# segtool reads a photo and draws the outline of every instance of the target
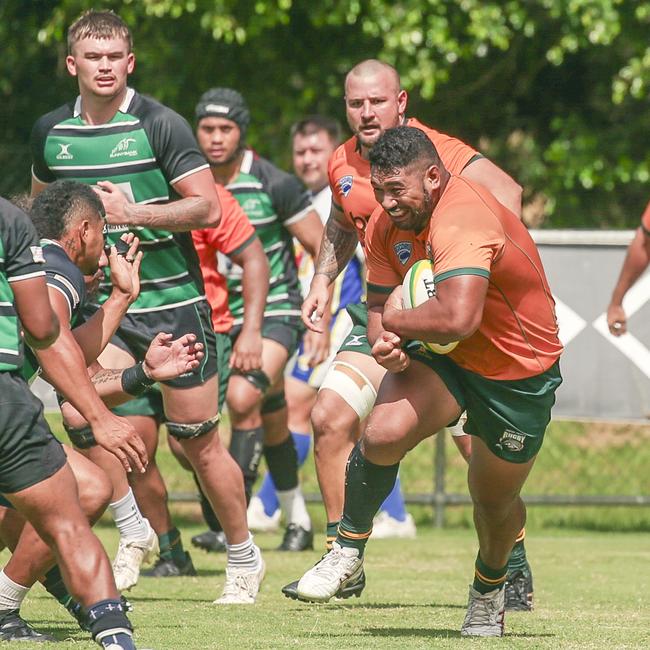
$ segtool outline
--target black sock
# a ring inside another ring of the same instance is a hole
[[[42,583],[45,589],[61,604],[65,607],[69,607],[74,600],[65,585],[58,565],[55,565],[45,574],[45,578]]]
[[[250,501],[252,494],[253,487],[258,475],[258,468],[262,456],[264,431],[262,427],[258,427],[250,429],[232,429],[231,440],[229,450],[233,458],[235,459],[242,470],[244,477],[244,482],[247,506]]]
[[[399,467],[399,463],[388,466],[377,465],[367,460],[361,452],[359,443],[357,443],[351,453],[347,463],[345,489],[345,501],[343,514],[338,531],[337,541],[341,546],[356,548],[362,556],[367,541],[372,531],[372,525],[373,519],[383,502],[393,488]]]
[[[286,440],[277,445],[269,446],[264,446],[264,454],[268,468],[276,488],[276,490],[281,492],[293,489],[298,486],[298,459],[295,444],[292,436],[288,435]]]

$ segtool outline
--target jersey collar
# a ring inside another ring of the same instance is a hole
[[[127,86],[127,91],[123,101],[117,110],[122,113],[126,113],[132,100],[135,94],[135,90]],[[81,96],[78,96],[75,101],[73,117],[77,118],[81,113]]]
[[[240,167],[240,172],[242,173],[249,174],[251,170],[254,159],[254,155],[252,149],[246,149],[243,154],[242,161]]]

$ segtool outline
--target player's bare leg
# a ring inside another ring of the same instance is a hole
[[[79,503],[75,478],[69,466],[65,465],[51,477],[19,492],[6,495],[10,500],[34,527],[38,534],[52,550],[66,585],[73,597],[90,612],[89,623],[94,637],[105,647],[118,637],[126,642],[131,638],[131,627],[123,611],[114,581],[110,563],[101,544],[92,532]]]
[[[218,377],[214,376],[200,385],[183,389],[161,386],[169,432],[176,437],[199,480],[203,491],[220,520],[227,540],[228,565],[226,571],[226,584],[222,596],[214,602],[218,604],[241,604],[254,602],[265,571],[264,561],[247,528],[244,484],[241,470],[219,439],[217,416]]]
[[[350,455],[346,479],[345,503],[337,537],[332,550],[300,579],[297,589],[299,599],[325,602],[336,595],[345,597],[356,584],[363,579],[363,551],[372,531],[373,519],[380,506],[393,487],[401,460],[410,449],[460,415],[460,406],[440,378],[426,366],[414,361],[403,373],[385,375],[379,390],[376,405],[370,415],[362,437]]]
[[[182,575],[197,575],[190,556],[183,548],[180,532],[174,525],[168,506],[168,494],[164,480],[156,461],[159,433],[159,423],[157,418],[152,416],[130,415],[127,417],[142,439],[146,447],[149,463],[144,473],[131,473],[128,479],[141,512],[147,519],[158,536],[160,552],[160,556],[154,567],[143,572],[143,575],[153,577],[174,577]]]

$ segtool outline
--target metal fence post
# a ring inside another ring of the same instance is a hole
[[[439,528],[444,528],[445,494],[446,443],[446,429],[443,429],[437,433],[435,440],[434,475],[434,492],[433,496],[434,506],[434,527]]]

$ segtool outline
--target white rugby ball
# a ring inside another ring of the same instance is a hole
[[[435,288],[433,268],[432,263],[427,259],[416,261],[406,274],[403,280],[402,302],[405,309],[411,309],[417,307],[431,298],[435,296]],[[458,341],[442,344],[422,341],[423,345],[433,352],[439,354],[446,354],[450,352],[458,345]]]

